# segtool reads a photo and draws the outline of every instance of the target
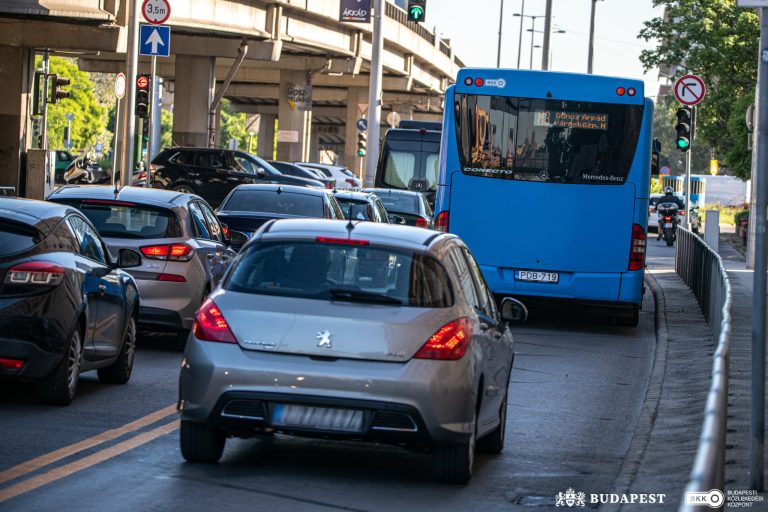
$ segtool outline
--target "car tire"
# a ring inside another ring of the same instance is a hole
[[[130,380],[135,356],[136,338],[136,323],[135,318],[132,314],[129,319],[121,349],[120,354],[115,362],[109,366],[97,370],[99,380],[101,383],[114,384],[125,384]]]
[[[507,403],[508,395],[505,393],[499,413],[500,422],[496,429],[481,438],[477,442],[477,448],[479,452],[493,454],[498,454],[503,451],[505,438],[505,428],[507,412]]]
[[[184,184],[181,184],[171,187],[171,190],[176,191],[181,193],[192,194],[197,194],[196,190],[190,185]]]
[[[474,464],[475,452],[475,434],[472,434],[466,441],[441,445],[436,447],[433,460],[438,478],[445,483],[456,484],[467,484],[471,478]]]
[[[202,424],[185,421],[182,420],[180,430],[180,446],[182,455],[188,462],[211,463],[216,463],[221,458],[225,444],[226,438],[223,431]]]
[[[631,315],[624,317],[620,317],[617,321],[618,325],[623,326],[632,327],[636,327],[639,323],[639,309],[635,308]]]
[[[77,391],[82,350],[82,336],[77,326],[70,336],[68,347],[64,356],[52,373],[38,383],[38,394],[43,402],[54,405],[70,405]]]

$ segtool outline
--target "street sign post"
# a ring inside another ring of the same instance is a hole
[[[142,24],[140,27],[140,40],[139,53],[140,55],[156,57],[168,57],[170,53],[170,27],[163,25],[154,25]]]
[[[699,77],[695,75],[685,75],[677,80],[674,85],[674,90],[675,98],[681,103],[685,105],[692,106],[701,102],[705,96],[706,90],[703,80]]]
[[[166,0],[144,0],[141,11],[144,18],[148,23],[156,25],[165,23],[170,18],[171,8],[169,2]]]
[[[118,128],[120,125],[120,121],[121,101],[126,92],[126,75],[121,72],[117,74],[115,79],[114,92],[116,97],[115,124],[115,133],[113,142],[112,165],[112,184],[114,187],[116,173],[118,169],[118,144]]]

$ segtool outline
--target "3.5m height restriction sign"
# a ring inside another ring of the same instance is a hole
[[[681,103],[685,105],[692,106],[701,102],[705,96],[706,90],[705,84],[701,78],[695,75],[685,75],[677,80],[674,85],[674,90],[675,98]]]

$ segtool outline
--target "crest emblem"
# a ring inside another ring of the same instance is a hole
[[[564,492],[559,492],[556,496],[556,506],[559,507],[563,506],[572,507],[585,507],[586,494],[583,492],[576,492],[573,488],[569,488]]]
[[[328,348],[328,349],[332,348],[332,336],[331,331],[326,330],[316,332],[317,347],[322,348]]]

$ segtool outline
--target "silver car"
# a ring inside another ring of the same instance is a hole
[[[90,187],[68,186],[57,190],[47,199],[76,207],[92,221],[114,258],[120,249],[132,249],[142,254],[142,265],[125,270],[135,278],[141,298],[139,325],[143,329],[177,332],[180,340],[185,340],[193,324],[195,311],[223,274],[236,253],[230,250],[221,225],[208,204],[196,195],[158,189],[126,187],[116,192],[111,186]]]
[[[503,304],[506,320],[502,318],[466,245],[456,236],[423,229],[379,223],[294,219],[268,222],[248,241],[223,281],[200,308],[184,354],[180,379],[181,451],[187,461],[212,463],[221,457],[227,436],[245,437],[272,432],[320,437],[387,442],[432,451],[439,477],[446,482],[465,483],[471,478],[475,449],[498,453],[503,449],[508,382],[513,360],[513,339],[507,324],[518,310],[510,303]]]

